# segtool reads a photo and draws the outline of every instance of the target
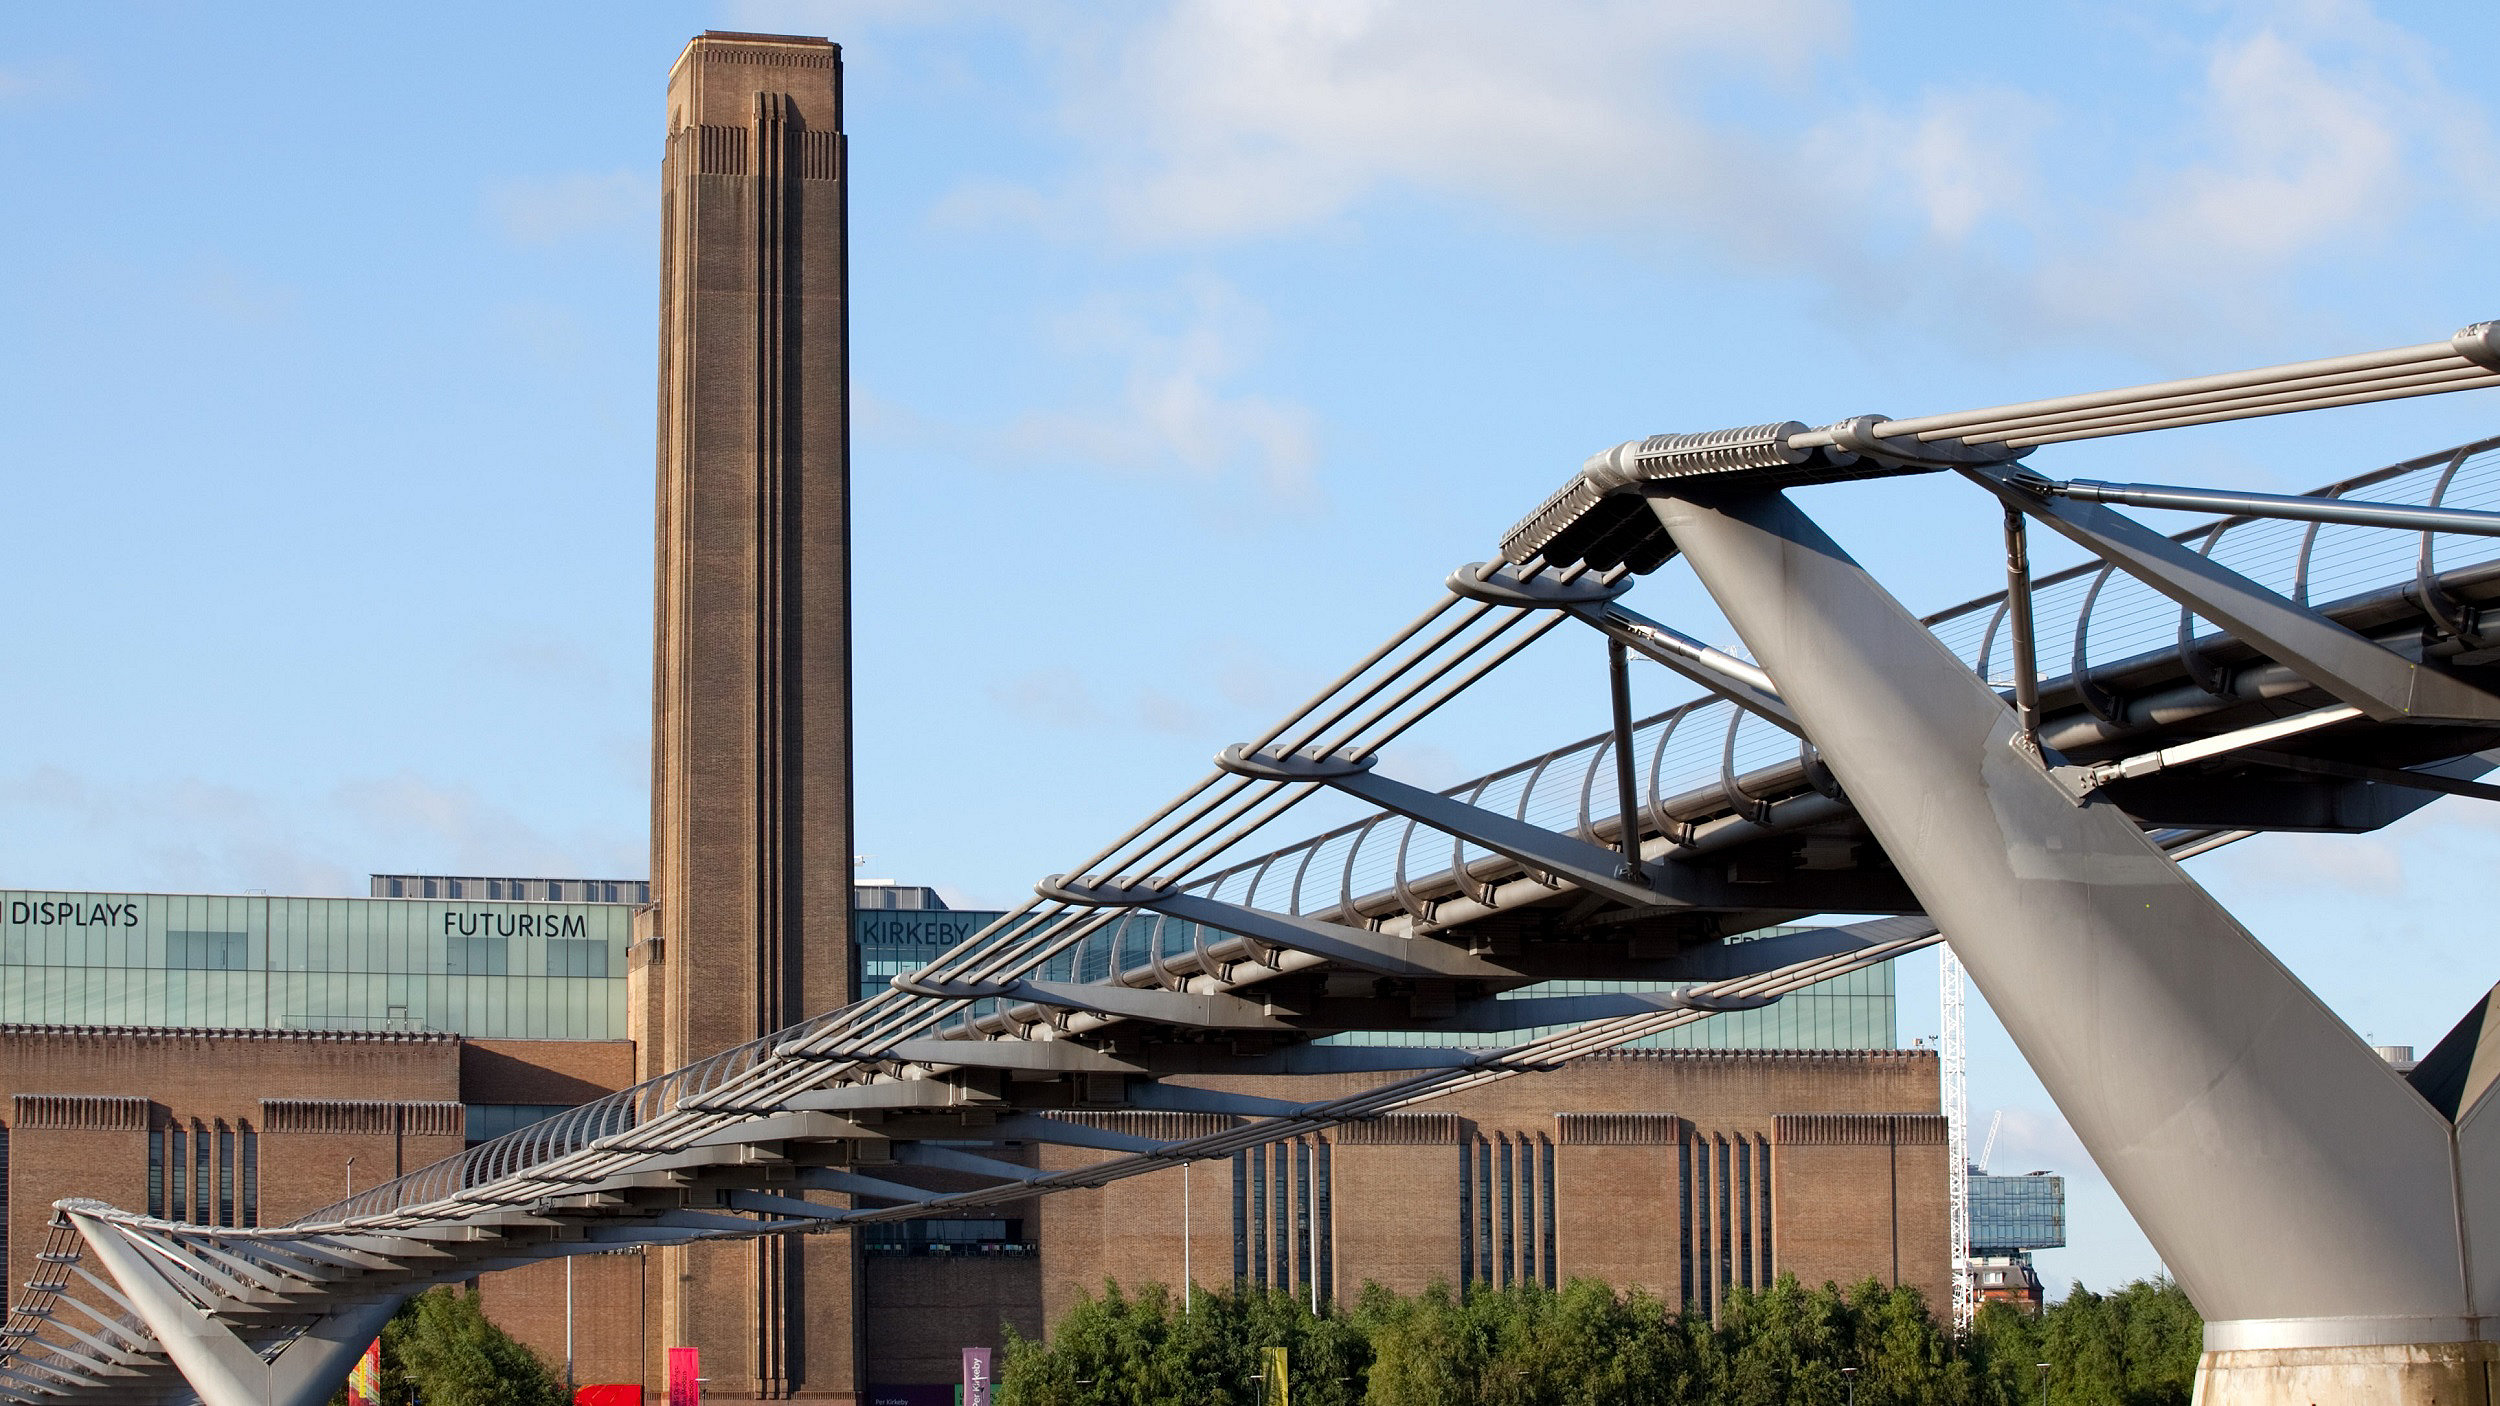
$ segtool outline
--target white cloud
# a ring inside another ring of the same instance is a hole
[[[1812,277],[1861,322],[1913,312],[1961,330],[2122,340],[2174,351],[2182,324],[2233,334],[2280,323],[2303,264],[2366,251],[2427,210],[2500,211],[2500,154],[2480,95],[2444,85],[2423,43],[2358,0],[2305,0],[2169,17],[2203,59],[2184,105],[2128,113],[2117,153],[2103,112],[2059,108],[2043,96],[1953,80],[1874,83],[1853,67],[1848,0],[1659,4],[1556,0],[1533,11],[1482,0],[1173,0],[1124,29],[1096,23],[1034,41],[1056,60],[1066,123],[1079,144],[1072,176],[1048,186],[975,179],[946,203],[949,217],[1030,220],[1074,238],[1164,246],[1304,234],[1362,216],[1366,203],[1405,192],[1581,238],[1593,234],[1663,257]]]
[[[185,277],[180,290],[185,300],[196,307],[228,321],[267,326],[285,321],[296,315],[302,299],[297,288],[265,277],[257,272],[215,256],[198,260]]]
[[[573,173],[498,184],[487,192],[486,201],[490,213],[507,237],[524,244],[557,244],[585,235],[652,226],[658,207],[657,177],[643,170],[623,170],[605,173]]]
[[[1113,706],[1098,699],[1082,675],[1072,669],[1054,666],[1031,670],[990,684],[986,690],[992,702],[1011,714],[1046,727],[1071,731],[1146,732],[1185,737],[1209,737],[1214,725],[1209,715],[1192,700],[1151,687],[1140,688],[1125,707]]]
[[[2211,862],[2237,881],[2257,883],[2276,891],[2334,891],[2383,896],[2401,894],[2407,889],[2403,850],[2384,836],[2282,833],[2235,845],[2215,854]]]
[[[1050,667],[1029,671],[991,684],[986,691],[993,702],[1011,714],[1051,727],[1075,730],[1099,727],[1108,719],[1105,711],[1094,699],[1082,675],[1067,667]]]
[[[1231,388],[1265,330],[1262,311],[1223,284],[1203,280],[1176,296],[1146,302],[1105,297],[1090,301],[1062,327],[1062,339],[1072,355],[1115,367],[1118,387],[1109,404],[1074,410],[1035,411],[1019,417],[996,436],[999,448],[1018,461],[1070,462],[1092,468],[1145,473],[1177,473],[1204,483],[1244,479],[1271,502],[1308,504],[1315,495],[1316,426],[1313,416],[1300,405]]]
[[[607,833],[552,837],[467,787],[441,785],[411,773],[348,780],[319,796],[286,799],[196,777],[174,776],[143,782],[107,783],[54,767],[0,778],[0,835],[18,837],[0,848],[0,866],[17,885],[225,892],[252,890],[314,895],[361,893],[365,874],[374,869],[524,873],[641,872],[640,835]]]
[[[0,70],[0,102],[42,101],[76,94],[83,86],[82,75],[77,68],[65,61],[56,59],[28,66],[22,65]]]
[[[1698,95],[1715,87],[1798,82],[1808,60],[1847,32],[1842,0],[1779,0],[1661,5],[1594,0],[1544,5],[1527,24],[1516,7],[1477,0],[1264,0],[1181,0],[1100,51],[1075,51],[1066,76],[1070,121],[1093,147],[1099,167],[1079,203],[1106,208],[1119,228],[1142,240],[1245,236],[1300,228],[1337,217],[1386,185],[1482,198],[1556,223],[1576,224],[1593,213],[1611,227],[1683,197],[1706,201],[1737,185],[1759,190],[1750,156],[1691,111]]]

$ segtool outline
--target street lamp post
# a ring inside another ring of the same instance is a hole
[[[2036,1364],[2040,1374],[2040,1399],[2042,1406],[2046,1406],[2048,1399],[2048,1374],[2052,1365],[2046,1361]]]
[[[1847,1395],[1847,1406],[1854,1406],[1854,1380],[1858,1370],[1856,1367],[1841,1367],[1841,1371],[1844,1378]]]

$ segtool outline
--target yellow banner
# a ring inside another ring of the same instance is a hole
[[[1283,1346],[1263,1349],[1264,1362],[1263,1383],[1263,1406],[1288,1406],[1288,1363],[1287,1350]]]

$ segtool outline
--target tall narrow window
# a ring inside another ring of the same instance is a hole
[[[1269,1211],[1266,1191],[1267,1177],[1267,1148],[1261,1144],[1250,1149],[1251,1168],[1252,1282],[1258,1288],[1265,1289],[1269,1282]]]
[[[1295,1174],[1293,1235],[1294,1245],[1295,1283],[1297,1290],[1308,1291],[1314,1270],[1312,1175],[1313,1171],[1310,1144],[1298,1138],[1294,1145],[1294,1170]]]
[[[1558,1235],[1555,1203],[1556,1193],[1556,1149],[1551,1141],[1540,1139],[1539,1145],[1541,1194],[1540,1199],[1541,1224],[1544,1250],[1542,1261],[1545,1287],[1552,1289],[1558,1288]]]
[[[1495,1256],[1500,1284],[1506,1288],[1513,1282],[1516,1263],[1514,1196],[1513,1144],[1506,1134],[1498,1138],[1498,1193],[1496,1204],[1499,1227]]]
[[[214,1208],[210,1164],[213,1148],[207,1127],[195,1120],[191,1130],[193,1182],[191,1190],[192,1222],[202,1224],[210,1223]]]
[[[1523,1283],[1539,1283],[1537,1235],[1538,1224],[1535,1143],[1524,1136],[1517,1143],[1518,1173],[1518,1214],[1516,1222],[1520,1248],[1520,1277]]]
[[[1458,1160],[1460,1283],[1462,1291],[1476,1279],[1475,1227],[1473,1177],[1474,1155],[1471,1144],[1461,1141]]]
[[[1722,1300],[1734,1283],[1733,1266],[1732,1219],[1730,1215],[1732,1171],[1727,1140],[1722,1136],[1716,1140],[1715,1158],[1717,1165],[1716,1193],[1717,1247],[1716,1280]]]
[[[1712,1174],[1712,1142],[1706,1137],[1695,1140],[1696,1188],[1694,1226],[1698,1272],[1696,1304],[1701,1311],[1715,1318],[1717,1306],[1716,1281],[1713,1273],[1711,1196]]]
[[[1694,1152],[1691,1138],[1687,1135],[1678,1141],[1678,1213],[1681,1290],[1680,1306],[1689,1311],[1695,1302],[1693,1163]]]
[[[231,1129],[221,1122],[216,1128],[215,1171],[217,1190],[217,1225],[225,1227],[235,1226],[234,1175],[235,1140]]]
[[[167,1218],[176,1221],[187,1219],[185,1134],[180,1125],[176,1123],[166,1131],[166,1167],[168,1171],[168,1191]]]
[[[1772,1283],[1777,1271],[1772,1228],[1772,1161],[1771,1146],[1766,1139],[1758,1139],[1756,1153],[1758,1206],[1757,1223],[1762,1282],[1766,1285]]]
[[[239,1131],[241,1199],[241,1225],[246,1228],[257,1227],[258,1220],[257,1132],[248,1124],[242,1124]]]
[[[1477,1168],[1478,1254],[1480,1278],[1490,1283],[1494,1274],[1494,1231],[1492,1146],[1490,1141],[1479,1138],[1476,1144]]]
[[[1317,1280],[1323,1305],[1333,1302],[1334,1283],[1333,1246],[1333,1152],[1331,1143],[1322,1139],[1316,1146],[1317,1174],[1315,1196],[1317,1228]]]
[[[1238,1286],[1249,1280],[1248,1161],[1246,1152],[1235,1152],[1232,1162],[1233,1283]]]
[[[1753,1172],[1752,1143],[1750,1137],[1739,1137],[1735,1144],[1735,1183],[1736,1237],[1738,1249],[1736,1282],[1748,1290],[1755,1287],[1754,1271],[1755,1267],[1752,1186]]]
[[[165,1167],[166,1145],[166,1130],[151,1127],[148,1137],[147,1197],[148,1215],[162,1219],[166,1210],[165,1200],[166,1182]]]
[[[1290,1288],[1292,1279],[1294,1227],[1291,1205],[1290,1166],[1286,1144],[1271,1144],[1270,1169],[1273,1283],[1279,1288]]]

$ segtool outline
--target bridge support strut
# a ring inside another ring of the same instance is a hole
[[[111,1222],[72,1211],[71,1215],[88,1245],[205,1406],[321,1406],[339,1389],[352,1365],[399,1306],[401,1296],[386,1296],[340,1304],[269,1359],[180,1291],[156,1256]]]
[[[2078,803],[2023,745],[2016,714],[1783,494],[1760,492],[1652,501],[1655,513],[1763,667],[2100,1166],[2207,1321],[2201,1405],[2425,1401],[2489,1403],[2492,1350],[2478,1304],[2499,1301],[2500,1223],[2473,1188],[2500,1168],[2468,1111],[2465,1139],[2113,805]]]

